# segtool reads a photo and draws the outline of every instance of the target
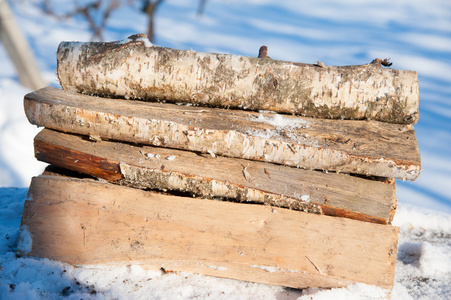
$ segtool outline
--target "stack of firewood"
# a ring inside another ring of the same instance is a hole
[[[58,76],[63,89],[48,87],[26,95],[24,101],[25,112],[31,123],[45,128],[35,137],[35,157],[53,167],[32,180],[22,219],[23,230],[28,230],[33,240],[32,249],[27,255],[49,258],[77,265],[127,262],[165,270],[184,271],[299,288],[310,287],[341,287],[356,281],[391,288],[393,284],[399,229],[390,225],[396,209],[395,179],[415,180],[420,172],[420,157],[413,127],[418,118],[418,80],[416,72],[395,70],[382,67],[379,59],[367,65],[339,67],[295,63],[261,58],[184,51],[152,46],[144,36],[137,35],[120,42],[104,43],[61,42],[58,51]]]

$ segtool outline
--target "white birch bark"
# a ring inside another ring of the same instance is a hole
[[[413,180],[417,178],[420,172],[421,164],[418,146],[412,125],[391,124],[372,121],[323,120],[317,119],[211,108],[203,108],[102,98],[70,93],[54,88],[48,88],[26,95],[24,101],[26,115],[32,124],[57,130],[102,138],[192,151],[268,162],[303,168]]]
[[[339,119],[368,119],[394,123],[413,124],[417,122],[419,95],[417,72],[383,68],[379,63],[351,66],[321,66],[234,55],[195,52],[153,46],[144,38],[122,42],[100,43],[62,42],[59,46],[57,55],[59,80],[64,89],[90,94],[138,99],[156,99],[166,101],[192,103],[209,106],[238,108],[252,110],[269,110],[311,117]]]

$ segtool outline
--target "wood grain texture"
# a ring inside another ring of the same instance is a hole
[[[212,108],[205,108],[94,97],[74,93],[70,93],[54,88],[46,88],[26,95],[24,99],[25,111],[29,121],[33,124],[61,131],[137,143],[181,149],[205,153],[263,161],[305,168],[413,180],[418,177],[421,163],[417,143],[412,125],[401,125],[370,121],[324,120],[265,113],[260,113]]]
[[[281,285],[298,288],[315,287],[342,287],[356,281],[391,288],[393,284],[398,234],[399,229],[395,227],[306,213],[260,205],[242,204],[163,195],[96,181],[47,176],[33,178],[25,204],[21,226],[28,229],[32,238],[32,247],[27,256],[42,257],[77,265],[107,263],[139,263],[176,271],[187,271],[229,278]]]
[[[57,55],[59,80],[64,89],[89,94],[140,99],[157,99],[166,101],[195,103],[201,105],[259,110],[270,110],[319,118],[348,119],[369,119],[389,122],[415,124],[418,119],[418,105],[419,99],[418,76],[416,72],[383,68],[380,63],[344,67],[330,66],[319,67],[314,65],[234,55],[207,53],[179,50],[154,46],[146,47],[143,40],[127,40],[129,41],[108,43],[98,42],[85,43],[75,42],[63,42],[59,45]]]
[[[391,221],[391,214],[396,206],[395,180],[385,182],[370,180],[348,175],[306,170],[262,162],[200,154],[172,149],[107,141],[95,142],[85,137],[44,129],[34,139],[35,155],[38,160],[60,167],[90,175],[123,185],[144,189],[153,189],[185,192],[199,197],[229,199],[235,201],[265,204],[309,212],[350,218],[375,223],[386,224]]]

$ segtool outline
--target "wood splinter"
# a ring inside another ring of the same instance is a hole
[[[315,268],[320,274],[324,274],[323,273],[319,267],[307,256],[305,256],[309,261]]]
[[[244,168],[243,169],[242,171],[244,176],[246,180],[250,182],[251,180],[251,178],[249,172],[248,173],[247,168],[249,165],[248,163],[248,165],[246,168],[244,165],[240,165]]]
[[[83,246],[87,245],[86,244],[86,226],[84,224],[80,224],[81,226],[82,231],[83,229]]]

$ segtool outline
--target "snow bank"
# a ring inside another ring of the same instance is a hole
[[[0,175],[0,187],[21,187],[28,186],[32,177],[41,174],[46,164],[39,162],[34,158],[33,139],[36,134],[41,130],[30,124],[26,118],[23,109],[23,96],[30,91],[11,79],[0,76]],[[4,59],[0,57],[3,65]]]
[[[394,225],[400,227],[400,235],[398,245],[398,251],[395,278],[395,286],[393,292],[392,299],[445,299],[451,295],[451,255],[451,215],[406,204],[400,204],[394,220]]]

